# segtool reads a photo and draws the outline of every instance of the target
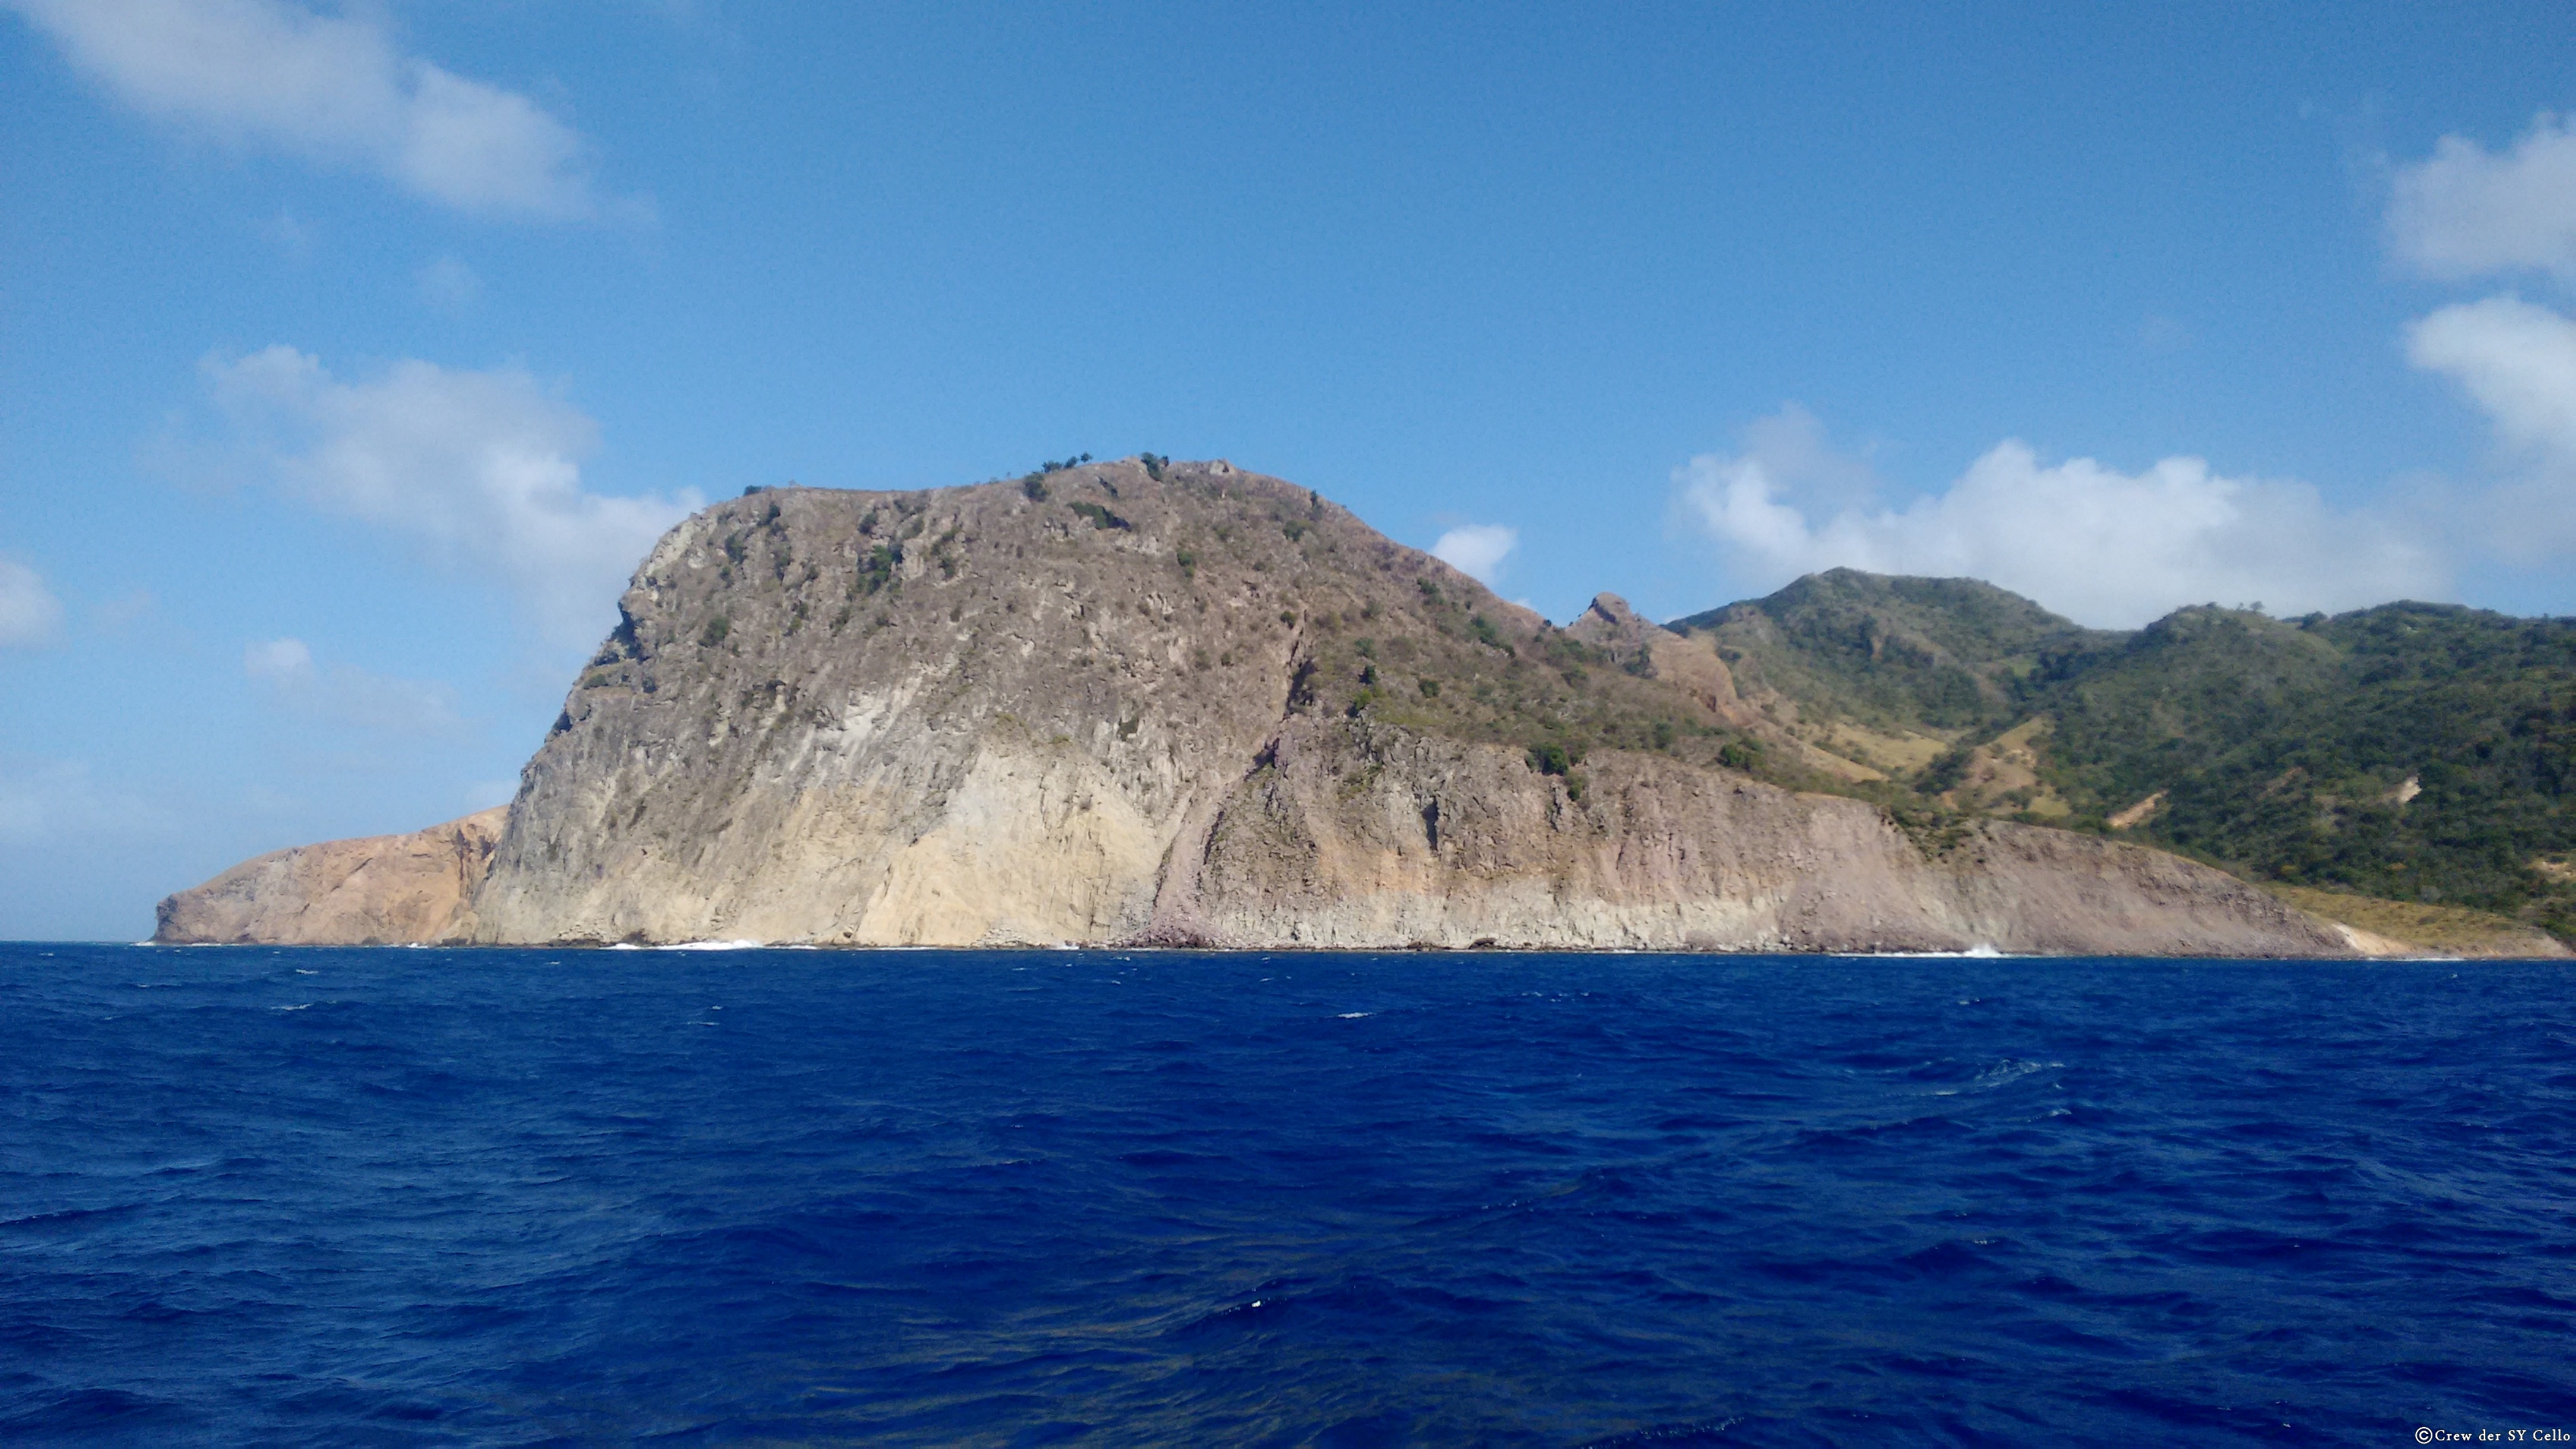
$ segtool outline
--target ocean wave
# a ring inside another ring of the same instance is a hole
[[[334,977],[329,1002],[280,1004],[277,953],[141,956],[133,947],[0,949],[9,1213],[0,1223],[0,1438],[98,1442],[929,1442],[1602,1444],[2120,1441],[2383,1440],[2396,1404],[2413,1424],[2565,1422],[2576,1239],[2560,1187],[2576,1173],[2563,966],[1711,957],[775,952],[640,964],[601,953],[298,951],[293,963]]]

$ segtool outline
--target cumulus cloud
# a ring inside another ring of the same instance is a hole
[[[2576,119],[2542,113],[2508,151],[2497,154],[2461,136],[2443,136],[2430,158],[2397,171],[2387,216],[2391,246],[2399,256],[2432,277],[2457,278],[2518,269],[2545,270],[2576,279]]]
[[[262,467],[290,493],[324,510],[379,526],[402,537],[431,562],[492,580],[514,591],[542,635],[561,644],[589,644],[601,633],[630,573],[663,531],[702,503],[698,495],[624,497],[584,489],[580,460],[596,446],[596,425],[520,369],[456,370],[407,359],[372,381],[346,382],[334,378],[317,359],[290,347],[276,346],[236,359],[211,358],[203,365],[210,390]]]
[[[1764,451],[1758,444],[1739,454],[1701,456],[1674,473],[1683,515],[1725,551],[1743,583],[1767,590],[1799,575],[1842,565],[1880,573],[1977,577],[2012,590],[2089,625],[2133,628],[2184,604],[2262,602],[2278,613],[2356,607],[2441,588],[2444,573],[2436,559],[2381,518],[2329,508],[2312,486],[2293,481],[2224,477],[2198,458],[2170,457],[2133,476],[2082,458],[2047,464],[2024,443],[2006,440],[1978,459],[1950,487],[1897,508],[1870,500],[1834,503],[1852,487],[1848,477],[1816,485],[1814,457]]]
[[[2418,368],[2450,377],[2490,419],[2512,474],[2486,498],[2476,513],[2491,521],[2488,545],[2510,558],[2531,562],[2576,546],[2576,322],[2554,311],[2509,296],[2444,307],[2410,325],[2406,335],[2409,360]]]
[[[231,145],[277,149],[328,165],[368,167],[425,199],[470,212],[554,219],[589,217],[603,208],[588,176],[587,148],[578,134],[523,95],[460,76],[399,49],[375,6],[320,15],[291,0],[0,0],[57,41],[72,64],[134,108]]]
[[[484,290],[482,279],[470,266],[452,256],[442,256],[424,265],[415,272],[415,280],[423,299],[434,305],[450,309],[462,309],[480,299]]]
[[[460,728],[452,690],[442,684],[383,676],[343,664],[319,667],[308,645],[299,639],[282,638],[249,644],[244,653],[244,673],[272,689],[278,700],[299,712],[340,725],[399,734],[446,734]]]
[[[168,837],[176,832],[177,822],[168,810],[152,800],[97,782],[87,762],[0,756],[0,842],[15,844],[49,843],[81,838],[113,840]]]
[[[2494,422],[2502,439],[2512,448],[2564,465],[2576,466],[2576,324],[2553,310],[2501,295],[2476,302],[2447,306],[2410,325],[2407,335],[2408,355],[2414,366],[2452,377]]]
[[[1506,559],[1517,548],[1517,530],[1499,525],[1465,525],[1445,531],[1430,549],[1431,554],[1490,587],[1494,584]]]
[[[308,645],[298,639],[282,638],[276,640],[254,643],[246,647],[244,658],[245,672],[252,678],[278,684],[298,684],[310,681],[314,674],[314,662]]]
[[[34,568],[0,557],[0,648],[39,647],[56,639],[63,614],[63,607]]]

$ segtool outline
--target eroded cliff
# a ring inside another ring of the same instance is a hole
[[[159,903],[154,941],[172,944],[401,944],[461,941],[467,936],[472,894],[484,879],[509,811],[497,807],[449,823],[406,834],[335,841],[275,851],[233,867],[198,887],[172,895]]]
[[[1645,624],[1611,597],[1561,631],[1301,488],[1227,467],[1146,458],[960,489],[897,494],[780,489],[717,505],[674,528],[638,571],[615,630],[531,763],[468,910],[437,927],[491,942],[753,940],[839,944],[1163,943],[1238,946],[1558,946],[1690,949],[1967,949],[2228,954],[2344,954],[2342,935],[2220,872],[2103,839],[1997,822],[1918,839],[1872,803],[1782,788],[1726,763],[1800,779],[1799,744],[1744,707],[1710,646]],[[305,878],[269,875],[281,921]],[[235,934],[260,931],[254,891]]]

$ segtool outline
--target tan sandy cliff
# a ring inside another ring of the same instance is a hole
[[[497,807],[412,834],[335,841],[277,851],[237,865],[204,884],[164,899],[159,908],[155,940],[193,943],[388,944],[464,940],[472,892],[481,885],[507,818],[507,807]]]

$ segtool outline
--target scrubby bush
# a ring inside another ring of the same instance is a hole
[[[854,599],[873,595],[895,582],[896,572],[903,558],[903,550],[899,543],[878,544],[860,559],[848,596]]]
[[[1530,747],[1527,754],[1529,765],[1541,774],[1563,776],[1582,762],[1585,752],[1581,745],[1551,740]]]

